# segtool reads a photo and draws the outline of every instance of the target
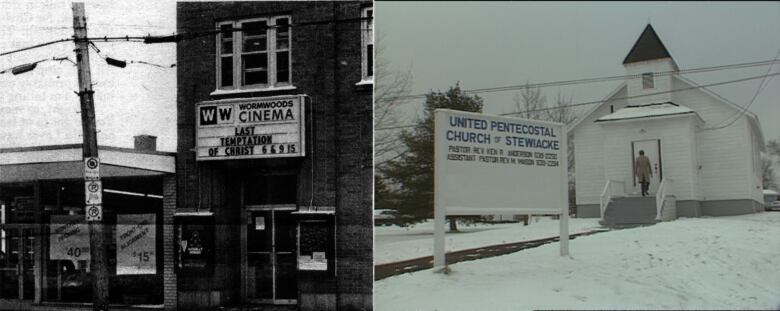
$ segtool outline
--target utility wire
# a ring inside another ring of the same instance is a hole
[[[117,41],[140,42],[153,43],[176,42],[183,40],[189,40],[201,37],[225,32],[227,30],[221,29],[211,29],[209,30],[188,32],[184,32],[167,36],[154,36],[150,35],[142,36],[118,36],[90,37],[79,39],[80,40],[109,42],[110,41]],[[231,27],[229,30],[234,32],[248,30],[264,30],[274,28],[289,28],[312,26],[329,24],[334,23],[346,23],[372,20],[374,17],[362,17],[336,20],[324,20],[296,23],[292,23],[285,25],[268,25],[260,27],[254,27],[250,29],[236,28]],[[3,56],[24,51],[42,47],[61,42],[72,41],[78,41],[73,38],[67,38],[43,43],[19,49],[0,53],[0,56]],[[353,30],[368,30],[371,28],[361,27],[354,29],[339,29],[340,31]],[[170,40],[166,41],[155,42],[162,38]]]
[[[740,79],[695,86],[667,91],[661,91],[652,93],[637,95],[623,97],[605,100],[601,100],[561,106],[536,109],[524,111],[499,114],[500,115],[509,115],[530,112],[534,112],[559,109],[566,107],[571,107],[595,104],[609,101],[629,99],[652,96],[656,95],[679,92],[703,88],[722,85],[742,82],[752,80],[765,78],[767,77],[780,75],[780,71],[779,73],[774,73],[765,75],[749,77]]]
[[[71,39],[59,39],[61,40],[57,40],[39,44],[19,49],[6,52],[0,53],[0,56],[3,56],[15,53],[33,49],[42,47],[57,43],[69,41],[73,40]]]
[[[141,64],[148,65],[164,69],[167,69],[175,67],[175,63],[169,66],[165,66],[148,62],[143,61],[129,60],[130,61],[124,60],[120,60],[103,55],[100,50],[94,42],[90,41],[90,45],[100,58],[104,59],[108,63],[116,66],[123,67],[128,63],[135,64]]]
[[[529,88],[539,88],[557,86],[603,82],[617,80],[622,80],[641,77],[641,73],[636,75],[624,75],[570,80],[529,84],[515,85],[477,89],[463,90],[462,93],[467,94],[474,94],[518,90]],[[698,73],[721,70],[743,68],[769,65],[780,62],[778,59],[768,60],[744,63],[705,67],[674,71],[653,72],[653,76],[663,76],[677,74],[683,74]],[[404,99],[419,99],[424,98],[430,94],[419,94],[415,95],[407,95],[388,98],[387,100]]]
[[[749,103],[733,114],[727,118],[726,118],[713,127],[700,129],[703,131],[708,130],[715,130],[725,128],[730,126],[734,124],[742,116],[747,112],[749,107],[753,104],[755,100],[760,93],[769,83],[774,77],[773,76],[767,80],[768,75],[771,71],[774,65],[774,62],[768,69],[765,75],[755,93],[749,102]],[[735,115],[737,116],[731,121],[725,125],[719,126]],[[780,48],[774,59],[777,60],[780,56]]]
[[[502,116],[533,112],[538,112],[542,111],[559,109],[563,108],[597,104],[610,101],[629,99],[651,96],[670,93],[679,92],[703,88],[728,84],[736,83],[780,75],[780,71],[776,73],[773,73],[759,76],[755,76],[739,79],[695,86],[667,91],[663,91],[645,94],[637,95],[593,101],[559,106],[536,109],[498,114]],[[391,127],[375,128],[375,130],[384,130],[414,127],[418,124],[411,124],[409,125],[395,126]]]

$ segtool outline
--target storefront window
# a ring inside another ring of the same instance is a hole
[[[155,197],[147,197],[131,191],[120,191],[110,192],[104,190],[103,201],[106,249],[109,281],[109,302],[113,304],[132,305],[144,304],[153,305],[162,304],[162,242],[160,238],[162,230],[157,224],[162,214],[162,200]],[[84,216],[83,201],[83,185],[78,182],[43,183],[41,188],[43,212],[44,232],[42,244],[44,265],[42,290],[43,300],[50,302],[71,302],[88,303],[92,301],[92,285],[90,279],[90,249],[89,228]],[[104,182],[104,189],[117,188],[117,183],[110,180]]]
[[[202,216],[198,217],[178,217],[176,225],[176,239],[178,247],[176,252],[177,260],[177,269],[187,275],[201,275],[210,273],[214,254],[213,250],[214,246],[213,242],[214,232],[213,218],[209,216]]]
[[[34,187],[29,184],[21,184],[17,185],[10,185],[0,188],[0,299],[34,299],[35,288],[34,283],[35,255],[36,251],[34,247],[37,237],[34,230]]]
[[[48,249],[48,258],[46,266],[46,295],[49,300],[73,302],[90,302],[92,293],[91,284],[88,270],[91,258],[88,227],[85,221],[85,216],[76,214],[74,210],[73,215],[63,214],[49,216]]]

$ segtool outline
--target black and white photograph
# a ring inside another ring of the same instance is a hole
[[[3,1],[0,52],[0,245],[0,310],[372,310],[373,248],[373,1],[123,2]]]

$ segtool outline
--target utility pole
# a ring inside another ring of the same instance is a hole
[[[89,52],[89,43],[87,39],[87,29],[84,2],[74,2],[72,5],[75,49],[78,72],[79,91],[83,137],[83,155],[84,159],[93,158],[98,158],[98,152],[93,94],[90,71]],[[93,310],[108,310],[108,277],[106,257],[105,232],[102,217],[102,187],[98,176],[96,180],[97,184],[97,204],[91,206],[90,201],[94,202],[95,197],[89,197],[90,184],[95,185],[95,180],[87,181],[85,167],[85,212],[89,226],[91,267],[93,302]],[[89,217],[94,210],[96,214]]]

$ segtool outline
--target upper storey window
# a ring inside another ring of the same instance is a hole
[[[654,88],[654,77],[652,72],[650,73],[643,73],[642,76],[642,81],[643,89],[650,89]]]
[[[217,36],[217,90],[235,90],[268,89],[291,86],[291,32],[289,16],[274,16],[276,17],[258,18],[222,22],[217,24],[220,30]]]
[[[362,10],[362,16],[363,20],[361,24],[362,34],[362,46],[361,50],[362,56],[362,82],[373,82],[374,49],[373,26],[373,7],[367,7]]]

